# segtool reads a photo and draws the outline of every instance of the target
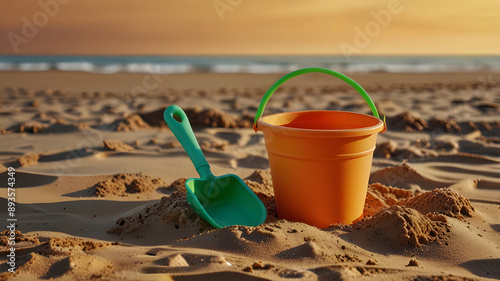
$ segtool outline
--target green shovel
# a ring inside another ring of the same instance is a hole
[[[196,213],[214,227],[219,228],[233,225],[256,226],[261,224],[266,220],[267,214],[266,208],[261,201],[255,194],[243,181],[240,177],[230,174],[215,177],[211,172],[210,167],[203,154],[195,137],[185,112],[178,105],[173,105],[164,110],[164,119],[170,129],[181,144],[187,153],[201,178],[189,178],[185,184],[187,191],[187,200]]]

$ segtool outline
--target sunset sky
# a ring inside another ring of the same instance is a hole
[[[323,1],[273,0],[218,0],[202,1],[180,0],[44,0],[31,1],[4,1],[0,14],[0,54],[37,54],[130,55],[153,54],[165,55],[256,54],[341,54],[346,51],[361,55],[382,54],[451,54],[500,54],[500,0],[465,0],[443,1],[421,0]]]

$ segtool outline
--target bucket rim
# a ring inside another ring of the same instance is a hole
[[[295,111],[272,114],[260,117],[258,120],[257,130],[265,131],[268,127],[273,133],[306,137],[353,137],[366,135],[370,135],[383,132],[385,129],[385,123],[379,118],[366,114],[344,111],[320,110],[307,110],[303,111]],[[317,112],[332,113],[339,113],[357,115],[361,115],[365,117],[371,118],[377,121],[377,124],[365,127],[353,129],[305,129],[276,125],[265,122],[264,119],[268,117],[300,113],[319,113]]]

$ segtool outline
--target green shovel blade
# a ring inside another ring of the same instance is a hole
[[[256,226],[261,224],[267,219],[267,212],[265,207],[261,201],[249,187],[238,176],[230,174],[217,177],[213,175],[195,137],[186,115],[182,109],[176,105],[172,105],[165,110],[164,117],[166,123],[184,148],[191,160],[201,178],[191,178],[187,180],[185,185],[187,189],[187,201],[199,216],[216,228],[220,228],[233,225]]]

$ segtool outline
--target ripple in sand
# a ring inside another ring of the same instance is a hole
[[[450,229],[447,223],[449,217],[464,219],[464,216],[470,217],[474,215],[474,210],[469,200],[456,192],[447,188],[436,189],[414,196],[407,191],[384,186],[370,185],[366,203],[371,207],[364,210],[373,216],[353,225],[354,233],[366,238],[370,243],[379,245],[381,243],[394,249],[410,247],[419,247],[424,244],[445,239]],[[374,187],[377,192],[373,191]]]
[[[52,265],[46,275],[47,277],[50,276],[50,279],[60,277],[67,280],[89,280],[94,279],[111,280],[116,278],[114,266],[110,261],[100,257],[83,253],[73,254],[57,262]]]
[[[52,176],[39,174],[28,173],[19,171],[16,170],[16,178],[15,187],[18,188],[31,187],[35,187],[52,183],[56,181],[60,177],[56,176]],[[0,187],[7,187],[8,179],[9,177],[7,169],[4,172],[0,173]]]
[[[430,189],[443,187],[447,185],[447,184],[428,179],[423,176],[416,171],[413,167],[406,163],[402,163],[402,164],[392,167],[385,168],[377,171],[371,174],[369,182],[378,182],[383,184],[387,186],[395,186],[407,189],[414,189],[418,190],[421,188],[426,189]]]

